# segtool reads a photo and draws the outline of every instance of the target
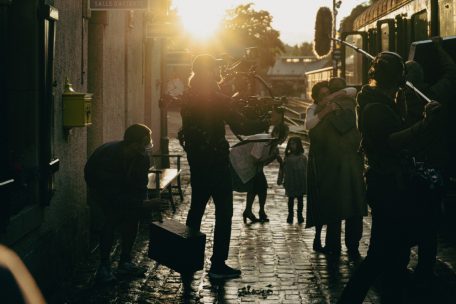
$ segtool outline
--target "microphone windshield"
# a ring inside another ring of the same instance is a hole
[[[314,52],[319,58],[323,57],[329,54],[331,50],[331,41],[333,22],[333,16],[331,10],[327,7],[321,7],[317,13],[315,27]]]

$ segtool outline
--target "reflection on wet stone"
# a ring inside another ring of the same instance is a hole
[[[229,257],[227,263],[242,270],[242,277],[224,282],[208,280],[207,271],[210,266],[209,258],[212,252],[212,241],[214,225],[214,205],[210,202],[202,223],[202,232],[207,235],[205,269],[187,277],[183,277],[179,274],[147,258],[148,238],[148,218],[142,222],[134,251],[134,261],[149,269],[145,278],[121,278],[115,285],[103,287],[93,285],[93,277],[97,264],[98,255],[94,252],[78,272],[65,292],[68,303],[154,303],[158,304],[189,303],[201,304],[212,303],[297,303],[314,304],[335,303],[355,266],[348,258],[344,249],[340,258],[327,257],[312,250],[314,229],[304,229],[304,225],[286,223],[287,207],[286,197],[283,188],[275,185],[278,169],[277,163],[273,163],[265,169],[269,185],[266,209],[270,222],[244,225],[241,216],[245,201],[245,193],[234,193],[234,210],[232,236]],[[166,212],[164,218],[173,218],[185,224],[191,192],[189,181],[188,166],[184,158],[183,162],[185,198],[183,202],[178,203],[177,213]],[[363,256],[366,254],[370,232],[370,218],[365,218],[363,238],[360,245],[360,251]],[[374,287],[369,293],[365,303],[380,303],[378,293]],[[170,144],[170,153],[182,153],[177,140],[171,139]],[[448,279],[445,286],[452,285],[456,291],[456,280],[453,273],[447,275]],[[258,202],[254,203],[254,213],[258,214]],[[118,249],[114,254],[114,258],[118,258]],[[230,137],[231,142],[235,141],[235,137]]]

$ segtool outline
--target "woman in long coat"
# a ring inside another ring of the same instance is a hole
[[[327,225],[326,245],[324,251],[331,254],[340,254],[341,248],[341,221],[346,219],[345,242],[348,251],[349,257],[355,259],[359,258],[358,246],[362,235],[362,217],[367,214],[367,207],[365,199],[365,188],[363,176],[363,158],[359,148],[361,138],[356,126],[355,101],[350,95],[345,87],[345,80],[337,78],[331,80],[327,87],[323,84],[317,85],[312,94],[316,103],[314,115],[318,118],[318,123],[309,130],[310,146],[309,151],[308,174],[307,215],[306,227],[316,226],[317,233],[314,242],[314,249],[318,250],[321,246],[319,231],[322,225]],[[331,94],[329,88],[335,93]]]

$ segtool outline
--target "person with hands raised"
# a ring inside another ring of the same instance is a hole
[[[365,174],[367,187],[366,198],[371,208],[372,226],[368,252],[366,257],[357,268],[344,289],[337,303],[342,304],[353,304],[362,303],[370,287],[380,275],[383,286],[381,296],[383,303],[403,303],[405,285],[411,245],[416,239],[416,234],[423,222],[422,212],[416,202],[417,188],[411,184],[404,166],[408,159],[403,156],[413,155],[426,148],[436,134],[441,131],[439,126],[442,112],[438,103],[431,102],[427,107],[426,116],[411,126],[407,126],[397,98],[399,92],[405,84],[405,64],[401,56],[392,52],[381,52],[374,59],[369,70],[369,83],[365,85],[357,96],[358,110],[358,124],[362,137],[361,147],[367,158],[368,168]]]

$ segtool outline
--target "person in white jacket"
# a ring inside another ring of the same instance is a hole
[[[282,165],[282,159],[280,156],[278,146],[284,142],[288,136],[289,130],[288,126],[284,122],[284,109],[280,107],[272,109],[270,121],[271,125],[269,134],[258,134],[249,137],[245,140],[232,148],[230,153],[231,165],[236,174],[233,174],[235,180],[239,187],[236,191],[247,192],[245,208],[243,212],[243,219],[246,224],[248,218],[252,223],[259,222],[264,223],[269,221],[265,208],[267,196],[267,181],[263,171],[264,166],[276,160]],[[257,218],[252,211],[254,200],[258,195],[259,207],[259,217]]]
[[[335,92],[331,94],[328,87],[321,86],[319,95],[322,96],[318,103],[315,102],[307,108],[305,122],[305,129],[309,130],[316,126],[324,116],[335,109],[335,105],[332,101],[338,98],[343,96],[347,96],[355,98],[357,93],[356,88],[352,87],[348,87],[341,90]]]

